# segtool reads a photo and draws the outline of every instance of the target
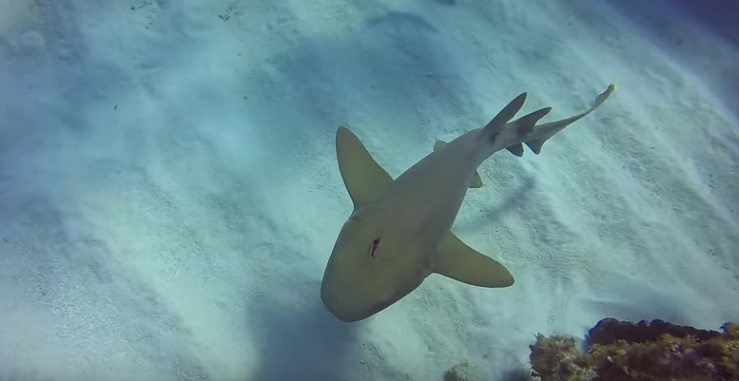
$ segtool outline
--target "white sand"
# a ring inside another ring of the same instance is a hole
[[[723,42],[665,10],[643,14],[643,19],[665,24],[665,35],[649,34],[624,14],[589,1],[477,2],[434,0],[354,2],[337,1],[166,1],[0,0],[0,361],[0,380],[434,380],[458,361],[469,361],[485,380],[498,380],[526,366],[535,333],[565,333],[580,337],[603,316],[634,320],[658,318],[715,330],[726,320],[739,320],[739,136],[734,93],[714,92],[723,72],[737,66],[739,55]],[[545,105],[554,107],[548,121],[578,112],[612,81],[619,89],[605,105],[546,144],[541,155],[497,153],[479,169],[486,187],[469,192],[454,231],[472,246],[508,265],[518,281],[511,289],[475,289],[434,275],[415,292],[371,319],[350,326],[336,321],[322,306],[317,288],[337,233],[352,208],[336,167],[333,135],[339,123],[351,125],[383,167],[396,176],[428,152],[437,138],[447,139],[485,123],[517,93],[529,91],[526,112]]]

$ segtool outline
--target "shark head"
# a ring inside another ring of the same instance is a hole
[[[429,273],[422,270],[425,266],[419,266],[416,259],[420,257],[411,253],[414,248],[408,246],[400,233],[386,228],[384,214],[377,205],[369,205],[353,213],[341,230],[324,273],[321,289],[321,298],[327,309],[340,320],[350,322],[361,320],[373,315],[391,305],[415,289]]]

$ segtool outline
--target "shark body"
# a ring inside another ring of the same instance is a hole
[[[483,186],[476,169],[495,152],[505,149],[517,156],[522,156],[524,143],[537,154],[546,140],[601,105],[616,88],[610,84],[608,89],[599,95],[588,110],[573,117],[545,124],[535,125],[551,108],[542,108],[516,120],[510,121],[525,103],[526,93],[519,95],[506,106],[484,127],[470,131],[449,142],[437,141],[434,151],[394,179],[374,160],[355,134],[345,127],[339,127],[336,138],[337,156],[342,177],[354,205],[354,210],[341,229],[325,270],[321,287],[321,299],[328,310],[339,319],[346,322],[359,321],[380,312],[413,291],[432,273],[438,273],[468,284],[491,288],[513,286],[514,278],[503,265],[469,247],[450,231],[468,189]]]

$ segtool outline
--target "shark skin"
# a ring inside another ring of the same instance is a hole
[[[503,265],[469,247],[452,233],[451,229],[468,189],[483,186],[476,169],[493,154],[506,148],[514,154],[525,143],[538,154],[544,141],[602,104],[615,89],[611,84],[586,112],[558,121],[536,126],[536,123],[552,109],[542,108],[514,121],[510,121],[524,104],[527,94],[523,93],[511,101],[484,127],[467,132],[448,143],[439,141],[432,152],[394,179],[375,161],[354,133],[344,126],[338,128],[336,137],[337,157],[342,178],[354,205],[354,210],[341,229],[325,269],[321,286],[321,299],[327,309],[338,319],[345,322],[356,322],[377,314],[413,291],[433,272],[471,285],[489,288],[509,287],[514,284],[514,277]]]

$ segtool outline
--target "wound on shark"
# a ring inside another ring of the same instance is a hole
[[[483,186],[476,169],[491,155],[503,149],[522,157],[525,143],[536,155],[540,153],[543,144],[554,135],[600,106],[616,90],[612,83],[603,93],[599,94],[587,110],[569,118],[547,123],[537,124],[552,108],[542,108],[511,122],[524,104],[527,94],[521,94],[504,107],[486,126],[468,132],[449,142],[437,141],[432,152],[394,179],[375,161],[354,133],[345,127],[339,127],[336,136],[337,157],[341,175],[354,206],[353,212],[342,227],[324,272],[321,288],[321,298],[328,311],[344,322],[354,322],[367,318],[385,309],[417,288],[429,274],[436,273],[475,286],[491,288],[509,287],[515,282],[512,274],[500,263],[468,246],[450,231],[468,189]]]

